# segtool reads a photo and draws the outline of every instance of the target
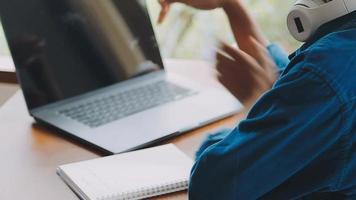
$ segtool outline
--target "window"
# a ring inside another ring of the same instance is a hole
[[[183,5],[177,4],[173,6],[168,16],[163,24],[159,25],[156,23],[160,8],[156,0],[147,0],[149,10],[163,56],[174,58],[193,58],[198,59],[213,60],[215,56],[215,50],[219,40],[231,43],[235,42],[227,19],[222,10],[204,11],[198,11]],[[287,14],[294,1],[278,0],[245,0],[250,10],[264,32],[271,41],[281,44],[284,48],[290,52],[294,51],[300,44],[289,35],[286,23]]]
[[[3,29],[0,23],[0,56],[8,55],[10,54],[7,44],[4,33]]]
[[[4,33],[3,29],[0,22],[0,71],[12,71],[14,70],[14,66],[11,56],[10,58],[10,53]]]
[[[234,43],[234,41],[228,21],[223,11],[218,9],[213,11],[198,11],[183,5],[178,4],[173,7],[166,20],[162,25],[158,25],[156,21],[159,13],[160,7],[157,0],[147,0],[148,7],[160,46],[163,57],[176,58],[189,58],[210,60],[214,58],[216,46],[219,40],[231,43]],[[279,0],[246,0],[250,9],[265,33],[271,41],[280,43],[284,47],[290,52],[297,48],[300,44],[289,35],[286,25],[286,16],[293,1]],[[9,52],[2,28],[0,27],[0,60],[9,56]]]

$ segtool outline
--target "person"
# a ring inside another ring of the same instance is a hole
[[[159,22],[162,22],[174,3],[183,3],[199,9],[208,9],[223,8],[229,20],[239,49],[224,44],[220,45],[224,53],[217,53],[217,68],[220,82],[250,110],[247,116],[234,130],[226,130],[208,137],[196,154],[196,162],[192,170],[189,188],[189,199],[291,199],[356,199],[356,40],[356,11],[322,25],[305,44],[288,58],[279,46],[269,43],[256,24],[241,0],[159,0],[162,7]]]

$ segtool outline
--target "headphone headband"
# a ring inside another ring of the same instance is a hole
[[[299,41],[304,42],[308,40],[315,32],[320,26],[326,23],[338,18],[346,15],[356,10],[356,0],[307,0],[298,0],[293,7],[288,16],[287,22],[289,30],[293,37]]]
[[[344,0],[347,10],[348,8],[349,13],[354,12],[352,11],[356,11],[356,1],[354,0]]]

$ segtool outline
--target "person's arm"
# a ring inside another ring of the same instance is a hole
[[[236,40],[238,44],[240,49],[252,56],[255,57],[256,53],[254,49],[250,47],[252,45],[249,38],[253,38],[263,46],[267,49],[271,57],[280,71],[283,71],[286,66],[288,65],[289,61],[287,53],[278,45],[274,43],[270,43],[257,24],[244,4],[239,0],[227,0],[222,6],[228,18]]]
[[[210,146],[200,154],[192,170],[189,191],[189,199],[257,199],[261,198],[274,199],[292,199],[309,192],[317,192],[323,189],[332,188],[338,179],[335,175],[342,168],[344,152],[342,151],[348,128],[344,124],[345,113],[343,113],[343,106],[333,89],[318,75],[307,69],[302,69],[298,71],[290,72],[276,83],[276,87],[262,97],[252,109],[246,119],[224,139]]]
[[[251,16],[248,11],[240,0],[159,0],[162,7],[161,13],[158,21],[162,22],[168,12],[172,3],[184,3],[199,9],[208,9],[223,8],[229,19],[237,42],[240,48],[239,49],[233,48],[226,44],[222,44],[220,51],[217,54],[217,61],[218,79],[232,94],[244,104],[246,109],[249,109],[254,103],[263,93],[271,88],[279,75],[277,65],[281,68],[286,66],[285,62],[279,62],[280,60],[287,61],[285,57],[281,59],[281,54],[277,55],[275,50],[274,45],[270,45],[268,41],[262,33]]]
[[[266,48],[269,44],[269,41],[261,31],[253,18],[250,14],[245,5],[239,0],[227,0],[222,6],[228,18],[236,40],[240,48],[248,53],[249,53],[250,49],[250,42],[249,37],[252,37],[262,45]]]

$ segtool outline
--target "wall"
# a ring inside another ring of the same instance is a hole
[[[8,84],[0,83],[0,107],[18,90],[18,86],[14,84]]]

